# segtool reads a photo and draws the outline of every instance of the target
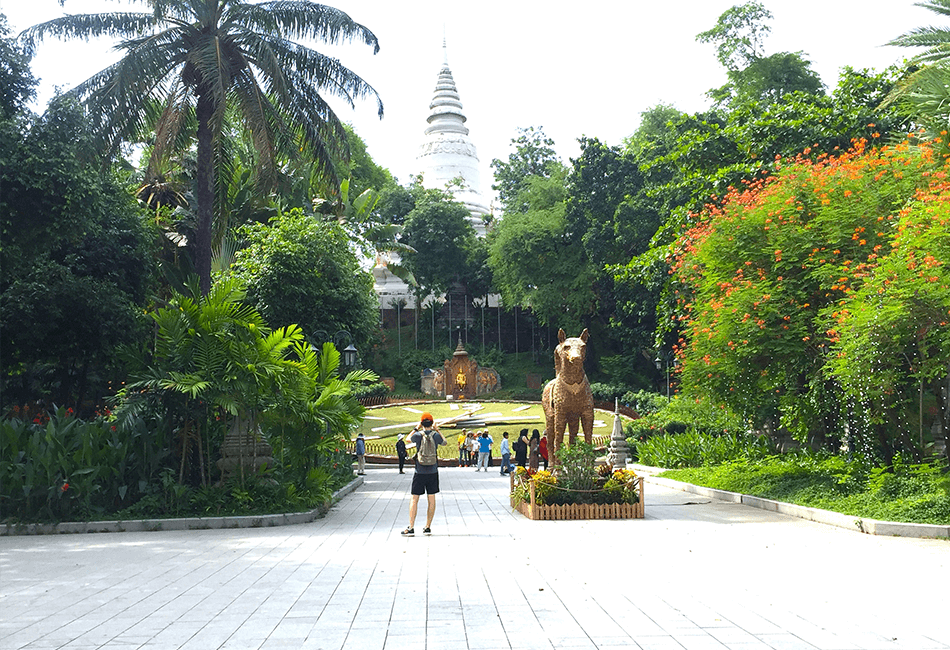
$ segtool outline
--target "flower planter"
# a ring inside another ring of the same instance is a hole
[[[638,477],[638,502],[633,504],[575,504],[553,505],[540,505],[536,503],[534,481],[529,482],[529,489],[530,501],[516,503],[513,494],[511,501],[512,507],[531,520],[574,520],[644,518],[644,482],[643,477]],[[514,483],[512,478],[512,488]]]

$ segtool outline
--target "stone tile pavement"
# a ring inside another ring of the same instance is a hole
[[[871,536],[647,484],[646,520],[532,523],[509,510],[506,478],[466,468],[441,469],[441,492],[432,536],[400,537],[407,520],[409,475],[384,467],[370,467],[364,485],[337,504],[325,518],[309,524],[271,528],[120,533],[0,538],[0,650],[31,648],[154,650],[192,649],[461,650],[539,649],[748,650],[950,649],[950,613],[946,607],[950,577],[950,541]],[[424,503],[416,526],[424,524]]]

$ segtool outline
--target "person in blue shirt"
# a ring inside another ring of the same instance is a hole
[[[489,456],[493,442],[486,429],[482,434],[478,441],[479,443],[479,463],[476,471],[483,469],[487,472]]]
[[[509,432],[503,432],[503,439],[500,446],[500,451],[502,458],[502,462],[500,474],[505,476],[509,471],[511,451],[509,440]]]

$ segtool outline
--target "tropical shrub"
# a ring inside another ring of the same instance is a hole
[[[608,402],[613,403],[616,398],[621,398],[630,392],[630,387],[624,384],[596,382],[591,382],[591,389],[594,401]]]
[[[339,447],[359,421],[364,409],[351,393],[361,382],[377,380],[376,374],[361,369],[339,377],[340,355],[332,343],[325,343],[319,352],[307,344],[300,329],[294,325],[270,330],[255,308],[243,303],[244,293],[233,278],[216,283],[206,297],[193,285],[189,295],[176,295],[169,305],[152,314],[157,326],[155,349],[148,358],[142,359],[138,379],[124,390],[115,413],[120,422],[131,416],[144,417],[166,436],[166,445],[175,451],[179,482],[195,486],[212,484],[217,475],[209,459],[217,457],[217,449],[227,429],[237,420],[261,431],[275,449],[275,456],[288,476],[302,486],[320,457]]]
[[[748,426],[742,418],[724,406],[715,406],[707,400],[678,397],[668,400],[664,396],[660,408],[628,423],[625,428],[625,436],[634,439],[627,442],[635,444],[652,436],[667,433],[680,433],[691,431],[716,436],[748,430]],[[647,409],[656,407],[659,402],[643,395],[639,402],[647,405]]]
[[[358,386],[354,387],[352,394],[354,398],[359,399],[373,397],[379,397],[387,395],[389,392],[389,387],[385,384],[381,382],[376,382],[371,384]]]
[[[741,431],[731,433],[715,434],[691,431],[681,433],[656,435],[636,443],[636,449],[640,463],[654,467],[675,468],[713,466],[739,459],[753,460],[766,458],[778,452],[767,436]]]
[[[724,404],[759,425],[785,426],[799,440],[835,445],[845,422],[854,434],[853,452],[888,457],[896,447],[907,447],[911,442],[903,437],[919,383],[936,392],[950,358],[946,340],[948,330],[946,216],[948,190],[943,160],[926,144],[866,149],[865,141],[857,141],[853,149],[833,157],[804,155],[779,167],[773,176],[730,191],[721,207],[709,207],[678,239],[670,256],[684,336],[677,347],[684,390]],[[880,368],[883,372],[880,394],[861,396]]]
[[[626,392],[621,399],[622,403],[629,407],[642,417],[655,413],[668,405],[670,401],[665,395],[658,393],[640,390],[636,392]]]
[[[5,521],[60,521],[72,518],[86,518],[116,511],[133,503],[147,493],[148,487],[163,469],[168,470],[169,451],[141,419],[131,418],[122,427],[102,416],[86,421],[75,417],[71,409],[60,408],[47,415],[37,415],[32,421],[15,418],[0,420],[0,510]]]

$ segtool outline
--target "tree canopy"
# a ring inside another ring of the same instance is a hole
[[[124,58],[75,87],[69,94],[83,101],[103,152],[115,152],[122,141],[139,135],[151,120],[154,134],[153,160],[160,160],[181,143],[181,136],[193,123],[197,145],[196,178],[197,225],[193,245],[197,270],[204,293],[210,289],[213,208],[215,199],[215,170],[221,159],[222,134],[227,132],[230,118],[239,117],[241,126],[250,134],[256,155],[256,174],[274,179],[280,160],[312,159],[337,188],[335,164],[349,155],[346,130],[324,98],[325,93],[338,95],[351,104],[358,98],[376,98],[380,117],[383,108],[373,87],[339,62],[301,43],[308,39],[335,42],[359,39],[378,51],[378,40],[372,32],[335,8],[299,0],[250,3],[239,0],[147,0],[153,11],[144,13],[126,12],[66,16],[31,27],[19,36],[30,52],[41,39],[51,36],[70,38],[118,37]]]
[[[239,251],[232,271],[246,289],[248,302],[253,305],[272,328],[298,324],[308,336],[319,329],[331,333],[344,329],[352,335],[357,346],[365,348],[375,333],[378,316],[376,297],[372,289],[372,276],[360,266],[343,229],[334,221],[324,221],[294,210],[276,217],[268,224],[250,224],[242,228],[241,235],[246,240],[246,247]]]

